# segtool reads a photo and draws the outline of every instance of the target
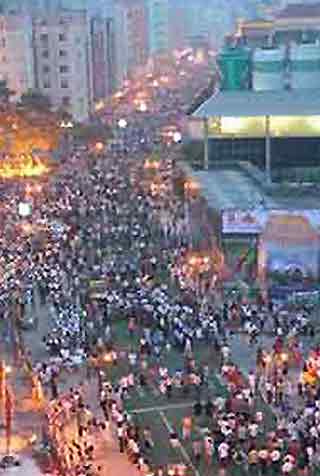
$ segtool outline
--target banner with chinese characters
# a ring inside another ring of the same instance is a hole
[[[225,210],[222,215],[222,232],[226,235],[259,235],[258,267],[267,271],[277,271],[284,272],[299,271],[305,275],[318,276],[320,257],[320,210],[303,210],[299,211],[279,210],[267,210],[262,208],[254,210]]]

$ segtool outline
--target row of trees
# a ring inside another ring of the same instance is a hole
[[[111,138],[111,130],[100,121],[87,124],[80,124],[74,121],[69,113],[64,109],[54,111],[48,97],[36,90],[31,90],[23,94],[18,104],[11,101],[14,92],[9,89],[5,81],[0,81],[0,128],[2,133],[0,137],[0,150],[13,154],[30,153],[35,149],[47,151],[56,149],[59,145],[61,135],[66,132],[61,126],[62,122],[71,121],[74,127],[67,130],[77,142],[89,143],[104,142]]]

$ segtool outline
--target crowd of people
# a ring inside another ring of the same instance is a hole
[[[188,233],[193,233],[190,210],[175,190],[177,174],[176,145],[164,146],[150,163],[150,149],[157,147],[155,130],[163,120],[163,113],[160,120],[145,121],[143,129],[136,123],[126,128],[123,151],[94,151],[71,148],[53,174],[37,184],[7,181],[0,184],[0,192],[3,202],[0,212],[1,229],[0,234],[0,302],[5,332],[12,337],[19,362],[26,354],[21,333],[17,330],[38,296],[48,315],[48,330],[41,343],[46,356],[32,365],[32,371],[38,376],[51,403],[47,410],[47,432],[61,474],[76,476],[99,475],[102,469],[95,461],[95,449],[101,434],[106,441],[112,433],[118,440],[119,448],[143,474],[180,475],[204,462],[208,467],[215,464],[221,472],[235,467],[252,474],[306,474],[318,464],[320,446],[319,381],[294,381],[292,368],[302,368],[301,336],[314,337],[315,331],[311,313],[305,308],[292,310],[289,316],[271,302],[248,303],[225,297],[215,290],[220,277],[217,269],[206,269],[206,287],[197,293],[198,276],[183,275],[192,244]],[[157,398],[190,400],[190,413],[168,435],[173,452],[185,444],[192,446],[192,459],[180,465],[170,465],[170,461],[155,468],[151,459],[155,443],[151,428],[146,425],[139,426],[125,404],[138,392],[150,392]],[[246,377],[232,360],[231,343],[235,333],[248,333],[254,353],[255,341],[259,342],[256,368]],[[81,386],[69,388],[60,376],[70,369],[82,369],[87,366],[86,380],[97,378],[96,401],[88,407],[85,399],[92,399]],[[181,107],[181,93],[177,88],[168,95],[159,93],[158,101]],[[224,397],[215,395],[210,383],[214,377],[223,381],[227,391]],[[107,359],[118,369],[115,378],[102,371],[101,360]],[[263,395],[276,417],[273,426],[268,419],[268,411],[259,409]],[[125,323],[126,347],[115,340],[119,323]],[[19,215],[19,203],[31,204],[32,214],[25,217]],[[273,354],[263,351],[264,335],[273,340]],[[196,422],[205,414],[207,427],[203,433],[198,432]],[[196,358],[198,348],[207,348],[210,353],[205,360]],[[168,365],[171,355],[183,356],[175,365]],[[286,357],[288,350],[296,357],[294,366]],[[215,241],[206,235],[205,243],[214,249]],[[294,342],[289,350],[288,337]]]

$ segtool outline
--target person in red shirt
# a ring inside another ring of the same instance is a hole
[[[275,341],[274,346],[273,346],[275,354],[280,354],[282,352],[283,346],[283,342],[281,337],[277,337]]]

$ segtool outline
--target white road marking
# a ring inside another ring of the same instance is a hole
[[[187,462],[194,472],[195,476],[200,476],[200,474],[193,464],[189,455],[182,444],[180,440],[179,441],[179,448],[182,455],[185,461]],[[174,430],[164,413],[163,411],[159,411],[160,416],[169,434],[173,432]]]
[[[138,414],[140,414],[152,412],[164,411],[172,409],[187,408],[192,406],[197,402],[195,401],[190,401],[192,402],[187,402],[175,404],[171,404],[158,406],[142,408],[131,410],[131,413]],[[206,402],[202,402],[200,403],[204,403]]]

